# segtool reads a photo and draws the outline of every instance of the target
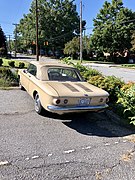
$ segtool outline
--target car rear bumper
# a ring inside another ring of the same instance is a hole
[[[88,111],[100,111],[108,107],[108,105],[106,104],[102,105],[94,106],[83,106],[69,107],[62,107],[58,106],[50,105],[47,106],[48,110],[53,112],[60,113],[58,112],[62,113],[63,112],[64,113],[73,112]]]

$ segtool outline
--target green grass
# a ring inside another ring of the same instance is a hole
[[[26,65],[25,66],[26,69],[29,63],[27,62],[16,60],[11,60],[3,58],[2,57],[3,62],[2,66],[6,67],[10,67],[9,66],[8,62],[10,61],[14,61],[15,63],[15,67],[18,68],[19,68],[19,63],[22,62]]]
[[[10,82],[2,78],[0,78],[0,87],[10,87],[11,86]]]
[[[110,62],[98,61],[94,60],[96,61],[92,60],[93,61],[89,60],[82,60],[82,63],[92,63],[105,64],[114,64],[114,62]],[[79,63],[81,61],[79,60],[69,60],[70,62],[75,63]]]
[[[125,64],[121,65],[122,67],[131,68],[135,69],[135,64]]]

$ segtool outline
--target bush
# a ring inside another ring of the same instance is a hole
[[[117,103],[122,105],[123,109],[123,113],[124,117],[129,119],[131,121],[129,122],[135,125],[135,84],[132,84],[132,86],[126,89],[121,88],[118,95],[118,99]]]
[[[74,67],[78,69],[81,73],[86,73],[84,72],[88,71],[88,68],[87,68],[79,63],[75,64],[73,64]]]
[[[83,72],[83,77],[87,80],[91,79],[90,78],[90,77],[99,75],[102,76],[102,74],[98,71],[95,69],[89,68],[88,70]]]
[[[8,63],[10,67],[15,67],[15,61],[9,61]]]
[[[124,85],[124,82],[114,76],[108,76],[104,77],[104,76],[99,75],[97,76],[89,77],[91,78],[87,81],[90,83],[94,85],[107,91],[110,95],[110,97],[109,95],[110,102],[116,102],[118,98],[117,97],[118,92],[120,88]]]
[[[62,59],[63,62],[67,64],[69,64],[72,59],[71,57],[66,57]]]
[[[2,58],[1,60],[0,58],[0,66],[2,66],[3,62]]]
[[[18,81],[18,76],[17,71],[12,71],[8,68],[3,67],[1,68],[0,69],[0,76],[1,82],[5,82],[7,84],[16,83],[17,85]]]
[[[1,67],[0,70],[0,78],[6,78],[10,77],[12,73],[10,69],[9,68]]]
[[[24,68],[25,66],[26,65],[22,62],[19,62],[19,68]]]

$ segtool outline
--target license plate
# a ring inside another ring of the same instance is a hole
[[[79,105],[81,106],[85,106],[90,104],[90,98],[82,98],[80,99],[79,100]]]

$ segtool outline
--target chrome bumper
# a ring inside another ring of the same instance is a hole
[[[61,111],[66,112],[67,111],[71,112],[72,111],[98,111],[106,108],[109,106],[106,104],[102,105],[94,106],[82,106],[68,107],[62,107],[58,106],[50,105],[47,106],[48,110],[53,111],[57,111],[55,112]]]

